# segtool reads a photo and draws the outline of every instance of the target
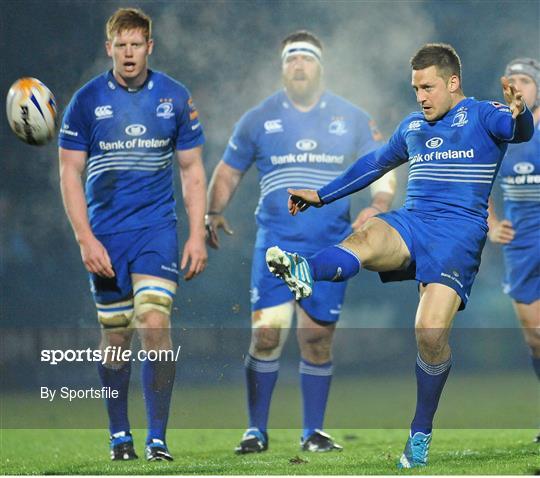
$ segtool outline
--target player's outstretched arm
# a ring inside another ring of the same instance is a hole
[[[207,253],[205,243],[205,232],[204,217],[206,209],[206,178],[202,158],[202,147],[199,146],[188,150],[177,150],[176,155],[179,165],[183,196],[185,206],[189,221],[189,236],[184,246],[181,262],[181,269],[189,268],[184,276],[184,280],[190,280],[205,269],[207,262]]]
[[[226,234],[230,235],[235,234],[228,222],[222,214],[232,198],[243,176],[243,172],[228,165],[223,160],[218,163],[211,178],[208,194],[208,211],[205,217],[206,233],[207,244],[217,250],[220,246],[218,232],[221,228]]]
[[[59,157],[60,185],[64,207],[80,249],[82,260],[87,270],[101,276],[111,278],[115,276],[110,258],[106,249],[94,235],[89,224],[86,200],[82,183],[82,174],[84,170],[87,156],[86,151],[70,150],[59,148]]]

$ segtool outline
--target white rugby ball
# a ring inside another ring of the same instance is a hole
[[[9,124],[14,133],[22,140],[27,143],[33,145],[43,145],[49,142],[55,134],[57,112],[55,99],[52,93],[42,82],[35,78],[25,77],[18,80],[12,85],[8,93],[6,103],[6,111]]]

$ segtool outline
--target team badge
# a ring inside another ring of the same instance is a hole
[[[344,135],[348,132],[346,126],[345,120],[341,117],[334,117],[332,121],[329,125],[329,129],[328,130],[330,134],[334,134],[340,136]]]
[[[156,109],[156,116],[161,118],[168,119],[174,116],[174,110],[173,105],[171,101],[164,101],[159,104]]]
[[[457,112],[453,119],[453,121],[451,125],[451,127],[462,127],[466,124],[468,123],[467,115],[467,111],[464,110]]]

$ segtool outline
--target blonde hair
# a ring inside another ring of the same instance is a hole
[[[106,24],[106,37],[110,42],[116,34],[123,32],[127,30],[141,29],[147,41],[151,38],[151,32],[152,22],[151,18],[140,9],[132,8],[120,8],[109,18]]]

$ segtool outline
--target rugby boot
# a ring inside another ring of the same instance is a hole
[[[137,454],[135,453],[133,440],[132,435],[128,432],[119,432],[110,437],[110,457],[112,461],[124,461],[133,460],[138,458]]]
[[[147,461],[173,461],[173,458],[169,452],[167,447],[164,441],[157,439],[153,439],[145,446],[145,457]]]
[[[429,449],[432,437],[432,434],[425,434],[417,431],[413,436],[409,436],[403,453],[397,465],[399,469],[421,467],[427,466]]]
[[[268,437],[267,433],[261,431],[257,428],[249,428],[243,435],[240,443],[234,450],[236,454],[240,454],[257,453],[265,451],[268,449]]]
[[[267,265],[271,273],[284,281],[295,296],[296,300],[309,297],[312,293],[313,285],[313,281],[309,265],[305,258],[295,253],[291,253],[281,250],[277,245],[268,249],[266,253],[266,259]]]
[[[321,452],[340,451],[344,450],[342,446],[336,443],[330,435],[320,430],[316,429],[306,440],[301,439],[301,447],[302,451],[315,452]]]

